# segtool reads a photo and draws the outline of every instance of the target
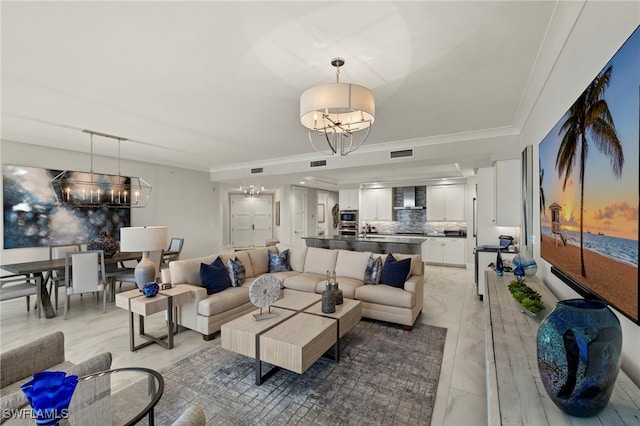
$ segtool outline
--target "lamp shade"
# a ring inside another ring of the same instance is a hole
[[[167,244],[167,226],[150,226],[148,227],[122,227],[120,230],[120,251],[125,252],[152,251],[164,249]]]
[[[375,119],[375,98],[371,90],[359,85],[344,83],[333,83],[316,86],[308,89],[300,96],[300,122],[307,128],[311,130],[321,130],[328,124],[321,119],[324,113],[332,123],[341,123],[341,126],[330,126],[335,133],[353,132],[365,129],[371,126]]]

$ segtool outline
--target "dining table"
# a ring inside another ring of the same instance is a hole
[[[66,258],[53,259],[41,260],[0,265],[0,269],[10,272],[15,275],[22,275],[29,278],[40,278],[36,281],[39,287],[38,292],[38,304],[47,319],[55,317],[56,313],[50,299],[50,295],[46,288],[46,284],[50,277],[53,271],[64,271]],[[113,256],[104,258],[105,265],[112,265],[131,260],[139,260],[143,255],[139,252],[118,252]]]

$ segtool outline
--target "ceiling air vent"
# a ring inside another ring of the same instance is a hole
[[[258,174],[263,173],[263,168],[261,167],[259,168],[252,168],[251,170],[251,174]]]
[[[390,159],[402,158],[413,157],[413,149],[404,149],[406,150],[390,151]]]
[[[318,160],[316,161],[311,161],[310,163],[310,167],[322,167],[327,165],[326,160]]]

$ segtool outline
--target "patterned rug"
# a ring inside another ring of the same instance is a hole
[[[354,329],[342,338],[340,363],[322,358],[301,375],[282,369],[260,386],[255,385],[254,360],[220,348],[220,339],[213,340],[212,345],[162,371],[165,382],[165,391],[156,408],[156,425],[170,425],[191,402],[202,406],[207,416],[207,424],[216,425],[429,425],[435,400],[447,329],[417,323],[409,333],[396,324],[363,319]],[[271,367],[263,364],[263,373]]]

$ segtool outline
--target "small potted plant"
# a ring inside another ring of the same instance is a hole
[[[543,302],[539,293],[529,287],[523,282],[514,280],[510,282],[508,288],[515,300],[523,306],[525,312],[533,316],[537,315],[546,308]]]

